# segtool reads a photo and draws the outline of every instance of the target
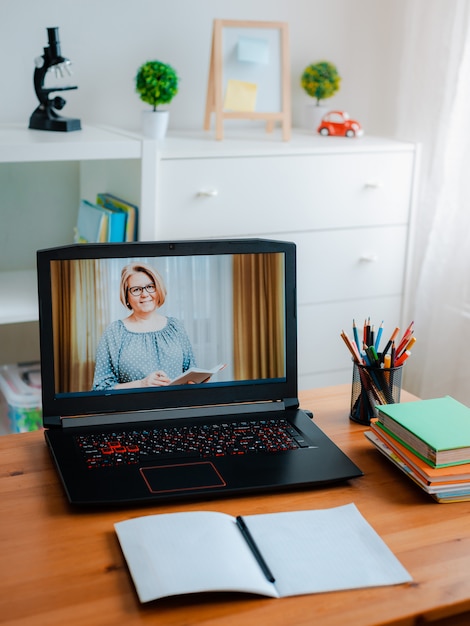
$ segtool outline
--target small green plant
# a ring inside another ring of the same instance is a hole
[[[169,104],[178,91],[178,77],[176,71],[169,65],[155,60],[144,63],[139,69],[135,78],[136,86],[136,90],[142,101],[152,106],[155,112],[158,105]]]
[[[338,73],[336,66],[328,61],[323,61],[307,66],[301,77],[301,85],[308,95],[316,99],[316,104],[319,105],[321,100],[327,99],[335,94],[339,90],[340,86],[341,78]]]

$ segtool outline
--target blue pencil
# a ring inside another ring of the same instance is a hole
[[[353,333],[355,342],[358,349],[359,354],[361,354],[361,349],[359,341],[357,328],[355,322],[354,318],[353,321]]]
[[[383,330],[383,320],[377,332],[377,334],[374,346],[377,353],[380,350],[378,350]]]

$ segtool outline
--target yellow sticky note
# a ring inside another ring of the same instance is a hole
[[[255,111],[257,91],[257,84],[238,80],[232,79],[228,80],[224,103],[224,110],[250,112]]]

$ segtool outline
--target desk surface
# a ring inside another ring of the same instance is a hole
[[[314,410],[316,423],[364,470],[365,476],[333,487],[284,493],[119,510],[73,512],[68,506],[51,461],[41,431],[0,437],[0,563],[2,575],[0,599],[0,623],[9,625],[44,624],[50,626],[138,624],[201,624],[219,626],[229,624],[309,625],[315,622],[322,624],[406,624],[423,623],[470,611],[470,503],[438,504],[425,494],[376,451],[363,435],[365,427],[349,422],[350,385],[343,385],[300,393],[302,406]],[[114,522],[134,516],[187,510],[217,510],[233,515],[331,507],[353,502],[415,579],[411,584],[312,595],[279,600],[238,594],[208,594],[167,599],[147,605],[140,605],[118,544],[113,526]],[[446,619],[445,624],[470,623],[468,618]],[[410,397],[404,392],[402,401]]]

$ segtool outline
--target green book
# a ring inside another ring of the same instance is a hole
[[[470,462],[470,408],[449,396],[440,398],[377,406],[379,424],[398,440],[430,464],[436,467],[466,463]]]

